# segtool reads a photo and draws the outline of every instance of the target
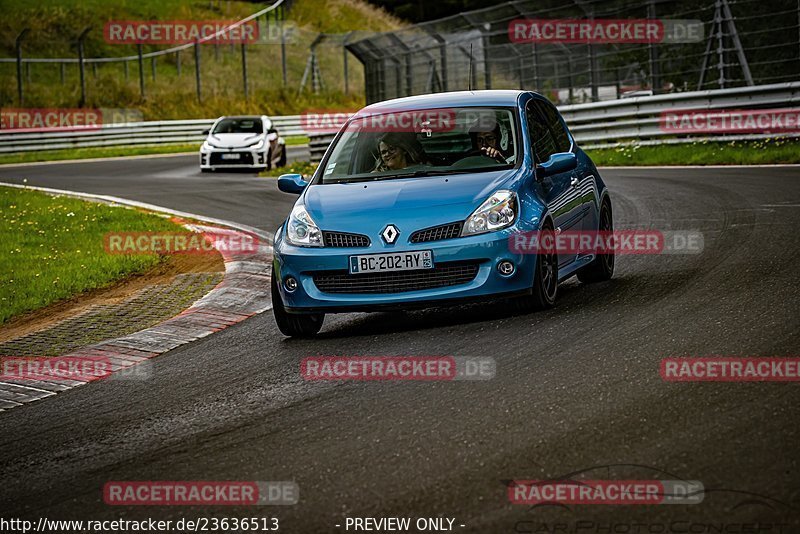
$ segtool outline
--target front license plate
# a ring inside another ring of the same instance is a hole
[[[350,256],[350,274],[359,274],[375,272],[384,272],[425,269],[433,269],[432,251],[428,250],[422,251],[415,251],[396,253]]]
[[[239,160],[241,156],[240,154],[236,153],[223,153],[220,157],[224,160]]]

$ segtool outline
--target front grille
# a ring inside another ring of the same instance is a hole
[[[452,286],[469,283],[477,276],[479,265],[475,262],[449,262],[436,265],[433,269],[379,273],[372,273],[352,275],[345,271],[325,271],[313,273],[313,280],[318,289],[324,293],[378,294],[407,292]]]
[[[359,234],[323,231],[324,245],[327,247],[336,247],[340,248],[345,247],[367,247],[370,245],[370,241],[367,236]]]
[[[462,228],[462,222],[456,222],[454,223],[446,224],[417,231],[412,234],[410,238],[410,243],[418,243],[436,241],[454,238],[459,236]]]
[[[253,165],[253,160],[252,153],[248,152],[240,152],[240,158],[237,160],[232,160],[222,159],[222,153],[218,152],[212,152],[210,158],[210,165],[214,166],[217,165]]]

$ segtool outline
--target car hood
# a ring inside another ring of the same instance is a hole
[[[224,148],[239,147],[244,147],[259,140],[264,134],[242,133],[221,133],[219,134],[210,134],[208,138],[208,142],[216,146]]]
[[[464,220],[497,189],[503,188],[518,172],[514,169],[500,171],[402,179],[394,179],[336,184],[312,185],[305,192],[301,201],[312,218],[322,230],[361,233],[374,237],[390,223],[399,227],[401,234],[436,225]]]

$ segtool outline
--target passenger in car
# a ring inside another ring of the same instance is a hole
[[[422,146],[417,139],[415,133],[411,132],[391,132],[383,134],[379,139],[378,143],[379,157],[372,172],[380,172],[390,170],[399,170],[414,165],[421,165],[428,164],[428,159]]]

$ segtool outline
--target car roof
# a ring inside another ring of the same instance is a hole
[[[219,118],[237,118],[256,119],[260,119],[266,117],[265,115],[231,115],[227,116],[223,116]]]
[[[520,96],[529,91],[513,90],[479,90],[475,91],[461,91],[419,95],[394,99],[372,104],[362,109],[359,113],[376,113],[390,111],[424,109],[447,107],[494,106],[516,106]]]

